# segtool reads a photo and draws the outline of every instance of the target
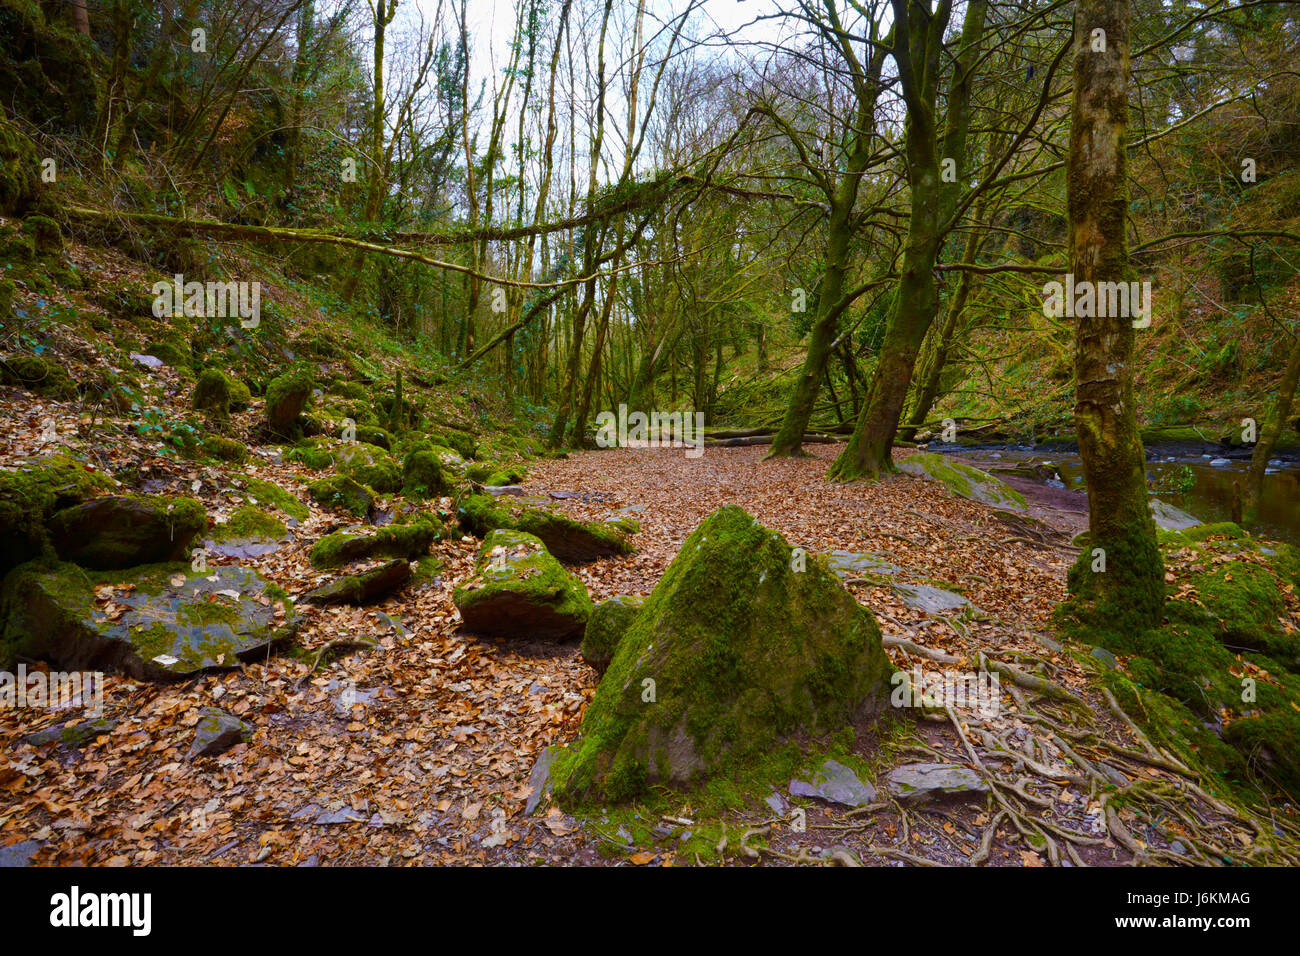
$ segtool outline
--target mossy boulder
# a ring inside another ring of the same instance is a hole
[[[22,231],[25,235],[31,236],[36,253],[41,256],[60,255],[63,251],[64,246],[62,232],[57,222],[47,216],[39,215],[32,215],[23,220]]]
[[[148,565],[115,572],[89,572],[71,563],[44,564],[33,561],[12,571],[0,588],[0,617],[5,623],[0,638],[0,664],[18,657],[42,660],[65,670],[97,670],[119,672],[143,680],[180,679],[205,671],[235,668],[292,642],[298,627],[298,618],[283,592],[248,568],[221,567],[195,573],[187,563]]]
[[[731,767],[759,760],[786,740],[839,732],[856,720],[873,717],[887,706],[892,671],[875,620],[820,561],[792,562],[793,550],[781,535],[766,528],[740,508],[728,505],[708,517],[689,537],[621,641],[585,715],[578,740],[559,753],[552,766],[553,793],[568,806],[632,799],[656,785],[687,786]]]
[[[336,466],[337,471],[381,493],[397,492],[403,485],[403,468],[395,459],[381,448],[358,441],[342,443],[335,448]]]
[[[336,604],[346,604],[363,605],[374,601],[405,584],[412,576],[411,564],[407,560],[398,558],[375,568],[349,575],[342,576],[302,596],[301,602],[321,605]]]
[[[113,488],[112,480],[64,454],[19,462],[14,471],[0,471],[0,576],[18,564],[38,556],[49,543],[45,522],[55,511],[75,505],[97,493]]]
[[[194,537],[206,527],[207,517],[203,505],[195,499],[137,495],[116,495],[95,498],[57,512],[49,520],[50,538],[60,558],[87,568],[102,570],[119,570],[137,565],[174,561],[186,556]]]
[[[403,478],[402,493],[414,497],[427,498],[453,494],[455,490],[455,485],[448,473],[439,455],[431,449],[418,449],[408,453],[403,463]]]
[[[459,503],[456,508],[458,525],[465,533],[482,538],[496,528],[513,528],[513,518],[508,510],[497,505],[496,500],[489,495],[476,494],[464,497]]]
[[[310,516],[309,510],[295,495],[277,484],[245,474],[242,478],[244,489],[233,493],[250,504],[268,506],[297,521],[304,521]]]
[[[385,556],[414,560],[425,554],[441,530],[430,516],[422,516],[409,524],[393,525],[373,531],[342,531],[331,534],[319,540],[310,551],[310,562],[317,568],[337,568],[357,560]]]
[[[345,475],[336,474],[308,483],[308,494],[322,506],[343,510],[359,518],[363,518],[367,516],[374,502],[374,493],[368,488]]]
[[[555,640],[574,639],[582,635],[592,610],[592,603],[582,582],[567,572],[534,535],[507,529],[497,529],[488,534],[479,551],[473,576],[454,590],[453,598],[468,632],[493,636]]]
[[[311,398],[314,385],[314,379],[309,369],[298,368],[275,378],[267,385],[264,413],[266,429],[271,436],[283,439],[292,439],[300,429],[299,418]]]
[[[587,625],[580,651],[583,660],[600,673],[604,673],[613,658],[619,643],[632,624],[644,605],[646,599],[636,596],[617,596],[596,604]]]
[[[452,449],[463,459],[473,459],[477,453],[477,442],[473,435],[466,432],[450,429],[445,429],[429,433],[428,437],[433,444]]]
[[[1003,510],[1024,511],[1027,505],[1022,495],[995,477],[970,466],[936,453],[916,452],[897,465],[900,472],[925,478],[941,483],[955,495]]]
[[[601,558],[629,554],[635,550],[624,530],[612,523],[583,522],[558,513],[537,509],[524,509],[513,522],[516,529],[538,536],[554,556],[566,564],[586,563]]]
[[[161,361],[167,366],[175,368],[183,368],[191,364],[192,356],[188,343],[177,336],[172,338],[159,339],[149,342],[144,349],[144,353],[153,356]]]
[[[206,369],[199,376],[191,397],[191,407],[197,410],[211,412],[221,416],[247,407],[251,399],[251,392],[247,385],[218,369]]]
[[[216,524],[207,540],[219,545],[250,544],[270,544],[282,541],[288,536],[288,530],[284,522],[273,514],[256,505],[246,504],[238,507],[226,521]]]
[[[31,355],[12,355],[0,360],[0,383],[17,386],[50,398],[69,400],[77,397],[78,391],[76,385],[64,367],[53,359]]]

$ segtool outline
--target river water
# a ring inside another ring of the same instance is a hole
[[[1147,446],[1147,482],[1153,496],[1175,506],[1206,522],[1231,521],[1234,478],[1244,485],[1249,464],[1248,451],[1228,451],[1182,446]],[[1255,535],[1300,546],[1300,462],[1294,454],[1275,455],[1265,476],[1258,520],[1246,528]],[[1047,481],[1059,481],[1066,489],[1084,491],[1081,459],[1074,447],[1030,446],[945,447],[933,442],[927,450],[948,452],[972,462],[976,467],[996,474],[998,469],[1026,465],[1046,465]]]

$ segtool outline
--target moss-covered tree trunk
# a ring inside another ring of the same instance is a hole
[[[891,452],[920,349],[928,330],[938,314],[938,288],[934,271],[966,171],[966,140],[970,121],[973,78],[982,44],[987,6],[986,0],[974,0],[968,5],[949,86],[944,132],[939,135],[938,96],[944,35],[952,8],[944,1],[933,12],[928,3],[917,0],[893,0],[896,40],[893,48],[907,110],[905,146],[910,192],[909,230],[894,305],[886,330],[874,376],[849,443],[829,469],[828,478],[843,481],[875,476],[893,469]],[[944,178],[943,169],[956,173]]]
[[[1245,521],[1252,522],[1257,518],[1265,470],[1285,424],[1290,415],[1297,387],[1300,383],[1300,335],[1296,335],[1293,341],[1291,354],[1275,399],[1274,405],[1254,448],[1243,496],[1243,516]]]
[[[872,156],[875,116],[886,46],[876,46],[864,68],[855,57],[851,45],[844,40],[837,16],[830,21],[837,31],[836,38],[853,76],[857,107],[852,127],[849,131],[851,146],[844,173],[829,196],[830,210],[817,311],[805,360],[784,417],[767,457],[797,456],[802,454],[801,442],[811,419],[821,380],[825,377],[836,335],[839,319],[847,303],[843,302],[845,280],[850,268],[850,243],[855,229],[852,216],[862,178]],[[834,5],[827,3],[827,10],[834,15]]]
[[[1089,543],[1070,572],[1068,585],[1085,620],[1131,632],[1160,624],[1164,598],[1164,570],[1147,501],[1144,456],[1136,421],[1131,372],[1135,335],[1131,315],[1077,316],[1075,333],[1076,403],[1074,415],[1089,503]],[[1082,283],[1127,282],[1131,277],[1124,227],[1128,204],[1126,144],[1131,15],[1128,0],[1077,0],[1074,30],[1074,86],[1067,174],[1069,260],[1076,288]]]

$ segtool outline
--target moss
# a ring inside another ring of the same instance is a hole
[[[309,509],[293,494],[276,484],[253,477],[243,476],[249,501],[254,504],[264,504],[275,508],[284,514],[299,521],[306,520],[310,514]]]
[[[381,448],[361,442],[330,444],[322,442],[301,449],[301,460],[310,467],[324,467],[320,464],[328,456],[332,457],[338,472],[381,493],[396,492],[402,487],[402,468],[396,460]]]
[[[632,596],[616,596],[596,605],[588,622],[580,652],[585,662],[602,674],[612,660],[619,643],[644,605],[644,598]]]
[[[145,353],[154,356],[167,365],[175,368],[179,368],[190,365],[191,359],[191,354],[187,344],[178,339],[176,340],[155,340],[147,343],[144,349]]]
[[[51,553],[44,523],[56,511],[76,504],[100,492],[112,489],[113,481],[69,456],[61,455],[18,462],[14,471],[0,471],[0,573],[43,552]]]
[[[394,443],[393,436],[386,429],[363,424],[356,424],[356,439],[361,442],[378,447],[386,451],[391,450]]]
[[[492,619],[488,632],[520,628],[526,633],[545,633],[551,636],[565,636],[575,629],[580,633],[592,610],[591,600],[582,581],[567,572],[534,535],[509,529],[495,529],[486,536],[476,559],[474,576],[454,589],[453,600],[470,630],[484,630],[483,623],[488,620],[478,609],[487,608],[492,615],[494,602],[503,600],[512,605],[511,612]]]
[[[30,206],[39,191],[37,151],[35,145],[1,114],[0,117],[0,214],[8,217],[23,214]]]
[[[326,507],[341,509],[361,518],[367,515],[374,501],[374,492],[345,475],[334,475],[309,483],[308,492],[312,499]]]
[[[468,480],[481,484],[489,484],[487,478],[499,470],[499,465],[494,462],[475,462],[467,465],[465,475]]]
[[[191,396],[191,407],[197,410],[213,412],[223,416],[234,410],[246,407],[252,399],[249,386],[218,369],[206,369],[200,375]]]
[[[498,505],[495,499],[488,495],[468,495],[458,503],[456,511],[458,524],[462,531],[480,538],[497,528],[513,528],[513,519],[508,510]]]
[[[0,361],[0,382],[25,388],[50,398],[73,399],[78,395],[77,387],[64,367],[52,359],[29,355],[14,355]]]
[[[416,450],[407,454],[403,464],[403,494],[421,498],[438,497],[454,493],[454,485],[446,474],[441,459],[433,450]]]
[[[252,539],[272,541],[282,541],[287,535],[287,528],[282,521],[262,509],[252,505],[245,505],[238,507],[225,523],[216,525],[212,533],[213,540],[219,543]]]
[[[579,740],[559,754],[552,765],[553,790],[562,803],[615,802],[637,797],[656,782],[682,785],[743,769],[796,735],[834,734],[856,717],[885,707],[890,667],[874,620],[823,566],[813,561],[803,572],[791,569],[792,549],[779,534],[765,528],[739,508],[727,506],[714,513],[690,535],[621,642],[585,716]],[[645,697],[650,686],[656,691],[652,702]]]
[[[379,556],[398,557],[413,560],[425,554],[440,530],[431,518],[426,517],[406,525],[393,525],[379,529],[373,534],[346,531],[334,533],[319,540],[310,551],[310,561],[316,568],[337,568],[355,560]]]
[[[631,554],[635,549],[625,533],[613,524],[579,521],[559,513],[531,508],[523,510],[514,520],[514,527],[539,537],[556,557],[568,563],[580,563],[604,556]]]
[[[319,438],[310,438],[300,442],[288,451],[284,456],[285,460],[302,464],[310,469],[318,471],[334,466],[336,461],[335,446],[326,440]]]
[[[957,461],[951,460],[940,454],[916,452],[899,464],[898,470],[927,477],[939,482],[960,497],[997,507],[1025,508],[1026,502],[1022,495],[993,476]]]
[[[63,252],[63,237],[58,223],[46,216],[38,215],[27,216],[22,225],[22,232],[32,237],[35,250],[38,255],[57,255]]]
[[[271,380],[266,387],[265,416],[267,428],[272,436],[283,438],[292,438],[299,429],[298,419],[310,400],[314,386],[314,378],[310,369],[299,367]]]
[[[1300,699],[1300,638],[1280,622],[1288,617],[1287,599],[1300,573],[1300,557],[1286,545],[1263,547],[1227,524],[1207,529],[1203,526],[1162,538],[1177,579],[1168,586],[1163,624],[1154,628],[1129,628],[1110,620],[1081,623],[1076,616],[1065,630],[1084,641],[1101,645],[1124,657],[1121,670],[1106,678],[1130,712],[1156,741],[1172,748],[1247,799],[1257,798],[1260,790],[1279,789],[1294,798],[1300,794],[1300,714],[1292,703]],[[1249,685],[1255,693],[1254,701],[1244,692]]]
[[[455,450],[463,459],[471,459],[475,457],[477,452],[477,442],[473,436],[465,432],[449,429],[445,429],[437,432],[430,432],[428,437],[432,443]]]
[[[244,443],[236,440],[214,435],[202,436],[198,443],[198,456],[236,464],[242,464],[248,460],[248,448]]]

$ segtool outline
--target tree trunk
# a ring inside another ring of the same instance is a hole
[[[1074,415],[1089,504],[1089,540],[1067,579],[1082,621],[1115,630],[1126,637],[1160,624],[1164,599],[1164,571],[1147,499],[1144,455],[1136,422],[1131,367],[1135,336],[1131,315],[1091,315],[1076,317],[1076,403]],[[1070,266],[1076,284],[1131,280],[1125,229],[1128,200],[1126,147],[1130,11],[1128,0],[1077,0],[1074,30],[1074,89],[1067,170]],[[1104,31],[1105,51],[1095,50],[1099,30]]]

